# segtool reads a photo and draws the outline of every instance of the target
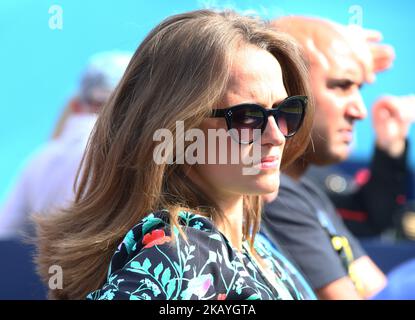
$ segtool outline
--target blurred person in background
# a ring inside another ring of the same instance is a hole
[[[35,212],[45,214],[60,207],[69,205],[75,195],[73,190],[75,179],[88,139],[97,119],[97,114],[110,97],[122,76],[131,58],[131,53],[115,50],[111,51],[98,53],[92,56],[82,74],[77,95],[71,99],[58,122],[51,139],[34,154],[29,159],[19,176],[15,184],[0,210],[0,238],[12,238],[19,237],[21,233],[27,231],[27,224],[29,215]]]
[[[280,190],[277,199],[271,194],[263,198],[267,203],[264,211],[262,232],[280,246],[296,263],[308,279],[320,299],[357,299],[371,297],[385,286],[387,280],[382,272],[367,255],[359,243],[346,227],[333,204],[321,188],[305,177],[310,165],[324,166],[346,160],[350,152],[355,121],[365,118],[367,113],[360,91],[361,85],[375,81],[375,73],[389,68],[394,56],[392,48],[378,43],[382,36],[375,31],[357,30],[317,18],[289,17],[273,21],[276,28],[287,32],[301,43],[310,64],[311,85],[316,105],[316,112],[312,132],[312,140],[307,151],[282,174]],[[390,215],[397,205],[396,197],[402,193],[404,186],[404,175],[406,171],[406,139],[411,121],[410,112],[415,108],[413,97],[385,97],[378,100],[373,107],[374,125],[377,136],[376,150],[372,162],[372,177],[366,188],[362,188],[345,200],[350,205],[361,206],[360,210],[369,210],[371,215]]]
[[[335,168],[328,166],[310,166],[306,174],[309,179],[322,187],[336,208],[337,212],[342,218],[345,224],[352,234],[360,239],[376,239],[377,237],[388,238],[394,241],[404,238],[410,239],[410,235],[402,232],[401,226],[406,223],[403,215],[407,206],[408,182],[409,170],[408,164],[409,144],[408,136],[409,129],[408,124],[415,120],[415,96],[384,96],[376,101],[372,107],[372,121],[376,136],[376,146],[370,167],[360,167],[352,177],[341,168]]]

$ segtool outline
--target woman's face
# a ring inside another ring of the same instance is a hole
[[[277,191],[279,184],[280,164],[285,143],[285,138],[277,126],[274,118],[271,115],[268,119],[268,123],[259,140],[252,144],[239,144],[229,136],[225,139],[226,144],[218,139],[212,144],[207,141],[210,137],[208,130],[213,129],[227,130],[226,118],[211,118],[204,120],[201,128],[207,138],[205,144],[205,164],[197,164],[191,167],[189,176],[214,199],[224,199],[229,196],[238,196],[250,194],[259,195]],[[222,109],[243,103],[257,103],[268,110],[288,96],[283,83],[281,67],[273,55],[266,51],[253,46],[246,46],[240,48],[235,54],[234,61],[231,72],[231,78],[224,98],[218,108]],[[223,150],[226,155],[226,163],[219,163],[219,155]],[[250,174],[243,170],[249,167],[253,169]],[[235,155],[235,148],[240,152]],[[209,158],[217,160],[208,162]]]

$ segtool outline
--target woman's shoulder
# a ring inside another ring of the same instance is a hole
[[[178,212],[177,219],[178,225],[182,230],[186,238],[184,240],[176,226],[170,220],[170,215],[168,210],[161,210],[150,213],[131,229],[127,233],[115,252],[111,262],[112,270],[123,268],[125,263],[144,250],[149,251],[149,249],[168,253],[170,255],[177,252],[173,247],[182,247],[187,246],[190,248],[197,246],[199,250],[208,242],[212,246],[220,246],[226,244],[224,237],[218,230],[210,219],[195,213],[187,211],[182,211]]]
[[[171,232],[173,231],[175,237],[179,236],[178,228],[172,223],[169,211],[165,210],[161,210],[150,213],[145,217],[128,232],[120,246],[123,245],[127,251],[135,251],[140,244],[137,242],[141,242],[142,247],[148,246],[152,243],[156,244],[160,244],[164,241],[169,240],[164,237],[168,237],[171,239],[172,235]],[[191,237],[196,233],[206,233],[210,234],[214,233],[218,233],[218,231],[210,219],[198,214],[188,211],[179,211],[177,217],[177,223],[179,227],[181,227],[187,237]]]
[[[189,211],[182,210],[177,213],[177,221],[180,226],[186,228],[192,228],[208,232],[217,231],[212,221],[208,218],[199,214]],[[169,227],[173,224],[170,220],[171,216],[168,210],[159,210],[149,214],[140,221],[133,229],[143,228],[144,232],[148,230],[161,225],[165,227]]]
[[[234,257],[231,253],[224,238],[209,219],[200,215],[184,211],[178,213],[178,223],[187,239],[183,238],[175,226],[170,221],[169,211],[152,212],[129,231],[111,259],[107,280],[103,288],[92,293],[87,298],[92,299],[189,299],[193,297],[217,297],[217,289],[222,294],[225,290],[224,285],[214,285],[216,275],[221,273],[225,279],[233,279],[234,267],[230,262]]]

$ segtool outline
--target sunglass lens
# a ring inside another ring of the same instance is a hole
[[[284,135],[288,137],[294,135],[300,127],[303,117],[304,110],[305,106],[304,101],[298,98],[294,98],[286,101],[278,108],[278,114],[276,117],[276,121],[278,126],[280,130]]]
[[[238,133],[240,142],[250,142],[254,140],[254,134],[253,129],[261,129],[264,121],[264,115],[262,111],[254,105],[246,105],[232,112],[232,128],[236,129]]]

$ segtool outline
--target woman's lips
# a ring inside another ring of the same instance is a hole
[[[261,169],[271,169],[278,168],[279,166],[279,157],[275,156],[268,156],[263,158],[262,157],[260,165]]]

